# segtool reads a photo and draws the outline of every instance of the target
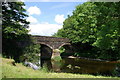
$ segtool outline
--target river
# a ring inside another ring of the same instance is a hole
[[[117,75],[120,74],[120,73],[118,73],[120,69],[120,61],[106,61],[94,59],[80,58],[70,57],[68,58],[63,58],[63,59],[59,61],[51,60],[41,60],[41,64],[42,62],[41,66],[46,66],[48,70],[51,70],[55,72],[60,72],[73,73],[88,74],[92,74],[97,75],[95,74],[109,75],[113,75],[113,73]],[[119,63],[119,67],[118,65]]]

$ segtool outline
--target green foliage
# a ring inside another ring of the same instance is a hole
[[[22,7],[26,5],[22,2],[5,2],[7,3],[3,2],[2,5],[2,31],[5,36],[3,37],[9,39],[14,37],[9,35],[11,34],[15,34],[15,38],[16,37],[23,34],[27,34],[28,32],[29,31],[25,28],[28,28],[29,21],[28,23],[25,18],[29,16],[25,14],[25,12],[26,10]]]
[[[61,54],[62,53],[66,50],[64,49],[66,48],[62,47],[59,49]]]
[[[55,57],[51,60],[57,61],[61,61],[62,60],[60,56],[57,56]]]
[[[119,59],[118,55],[120,55],[120,26],[119,28],[120,15],[119,11],[120,2],[93,2],[95,3],[90,2],[86,2],[86,3],[81,4],[75,7],[77,8],[73,11],[73,15],[69,16],[68,14],[68,18],[64,21],[63,28],[58,31],[55,35],[59,37],[66,37],[70,39],[72,43],[80,43],[84,44],[88,43],[91,46],[97,49],[99,51],[95,52],[97,50],[93,49],[95,50],[90,50],[90,52],[87,52],[91,54],[91,52],[92,51],[92,53],[98,53],[100,50],[100,54],[96,54],[99,55],[103,55],[100,57],[104,57],[104,59],[106,55],[110,55],[113,60]],[[87,55],[89,54],[84,53]],[[92,54],[93,55],[95,54]]]
[[[26,5],[22,2],[2,2],[2,43],[3,47],[2,45],[3,51],[2,49],[3,56],[10,57],[14,59],[19,62],[19,56],[23,54],[24,47],[21,47],[17,44],[20,42],[21,42],[25,41],[29,43],[31,40],[30,41],[30,36],[26,33],[28,33],[27,27],[28,29],[29,22],[26,21],[26,17],[28,17],[28,15],[26,15],[25,11],[26,11],[23,6],[24,6]]]
[[[118,9],[119,11],[118,5],[119,7],[120,3],[116,2],[116,3],[111,2],[113,3],[94,3],[98,6],[96,7],[99,8],[99,16],[98,14],[97,19],[98,23],[97,21],[97,27],[96,40],[93,44],[93,45],[98,47],[102,49],[107,49],[105,50],[109,49],[116,50],[120,44],[119,43],[120,35],[119,31],[120,33],[119,21],[119,14],[120,16]]]
[[[120,73],[120,63],[117,63],[116,66],[117,66],[115,70],[112,71],[112,76],[118,76]]]
[[[41,65],[39,64],[40,58],[40,45],[38,44],[31,44],[30,46],[26,47],[25,48],[23,52],[23,56],[22,54],[20,57],[21,62],[23,62],[26,58],[28,62],[31,62],[37,65]]]
[[[60,30],[60,32],[59,30],[57,34],[63,37],[65,37],[69,38],[72,42],[73,43],[81,42],[84,43],[92,41],[92,40],[94,37],[95,36],[91,34],[94,33],[95,30],[89,28],[95,28],[95,23],[97,22],[95,16],[97,15],[97,11],[95,11],[95,7],[97,7],[92,3],[85,3],[81,5],[79,5],[77,6],[75,11],[73,11],[73,15],[72,16],[68,16],[68,17],[64,22],[63,29]],[[62,33],[64,35],[66,36],[63,36],[59,33]],[[89,37],[90,34],[90,39]]]
[[[49,69],[48,69],[46,64],[44,64],[44,65],[40,70],[43,72],[50,72]]]

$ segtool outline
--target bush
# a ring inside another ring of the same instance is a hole
[[[20,56],[20,61],[24,62],[24,61],[26,58],[28,62],[31,62],[37,65],[39,65],[40,57],[40,45],[38,44],[31,44],[30,46],[26,47],[24,51],[23,50],[23,55]]]

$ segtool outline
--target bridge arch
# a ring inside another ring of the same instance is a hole
[[[73,55],[74,51],[72,45],[69,43],[65,43],[63,44],[58,48],[60,49],[62,47],[65,49],[64,52],[63,51],[60,55],[62,59],[63,58]]]
[[[41,45],[41,55],[43,58],[46,57],[50,58],[51,54],[52,54],[52,57],[51,58],[58,56],[60,56],[59,50],[56,49],[60,49],[63,45],[67,51],[68,51],[68,50],[70,46],[70,42],[68,38],[61,38],[57,37],[45,36],[33,36],[35,40],[35,44],[36,43]],[[50,55],[49,57],[48,55],[49,55]]]
[[[64,43],[60,45],[58,49],[59,49],[64,46],[70,46],[72,44],[68,43]]]
[[[40,45],[44,45],[52,49],[54,48],[48,44],[44,43],[39,43]]]
[[[41,59],[51,59],[53,51],[53,49],[48,45],[44,44],[40,44],[41,46],[40,52],[41,54]]]

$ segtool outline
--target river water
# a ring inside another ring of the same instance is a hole
[[[51,70],[55,72],[60,72],[73,73],[88,74],[99,74],[112,75],[115,71],[119,71],[120,67],[120,66],[117,65],[120,64],[120,61],[107,61],[95,60],[91,59],[77,58],[65,58],[59,61],[51,60],[41,60],[41,64],[42,62],[41,66],[46,66],[48,70]],[[117,72],[116,74],[118,74]]]

